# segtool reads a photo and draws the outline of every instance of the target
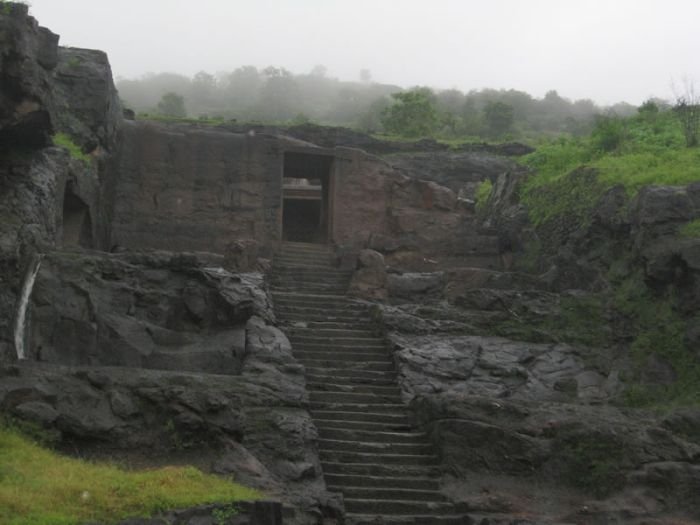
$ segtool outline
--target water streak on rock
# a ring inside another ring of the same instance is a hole
[[[27,269],[23,283],[16,316],[14,335],[14,340],[17,357],[20,360],[26,359],[25,346],[25,334],[26,316],[28,305],[37,275],[39,271],[43,254],[38,254],[33,257]]]

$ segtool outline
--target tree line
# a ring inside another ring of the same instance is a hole
[[[589,99],[570,100],[551,90],[540,100],[523,91],[486,89],[463,92],[457,89],[437,90],[425,87],[404,89],[399,86],[373,82],[369,71],[363,70],[358,81],[342,81],[328,76],[326,67],[318,66],[306,74],[294,74],[284,68],[245,66],[215,75],[202,71],[191,77],[170,73],[149,74],[137,79],[119,79],[117,85],[120,95],[127,107],[143,114],[209,119],[236,120],[241,122],[292,123],[314,122],[319,124],[351,127],[373,133],[379,132],[408,137],[432,136],[445,138],[472,137],[495,139],[536,137],[566,133],[576,136],[585,135],[593,129],[597,116],[604,114],[627,116],[636,113],[636,107],[623,102],[607,108],[599,106]]]

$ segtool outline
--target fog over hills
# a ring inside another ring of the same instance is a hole
[[[360,71],[367,70],[376,82],[407,87],[418,85],[441,89],[455,88],[465,92],[487,88],[521,90],[539,99],[552,89],[571,99],[591,99],[602,106],[624,101],[637,105],[651,96],[671,98],[673,82],[680,83],[684,77],[700,79],[700,67],[695,56],[700,40],[696,26],[700,4],[691,0],[632,0],[575,2],[498,0],[486,3],[445,0],[432,1],[406,0],[401,2],[360,0],[351,3],[319,0],[236,2],[220,0],[203,0],[196,3],[168,0],[122,1],[117,8],[103,0],[32,0],[32,13],[45,25],[62,35],[62,45],[103,49],[108,53],[116,77],[134,79],[150,72],[173,72],[191,76],[202,70],[214,74],[247,65],[282,67],[296,74],[306,74],[323,64],[329,77],[349,81],[360,80]]]

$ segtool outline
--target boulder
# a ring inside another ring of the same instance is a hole
[[[379,252],[368,249],[360,251],[358,258],[358,267],[352,277],[349,287],[348,294],[365,299],[376,300],[385,300],[387,297],[387,273],[384,258]]]

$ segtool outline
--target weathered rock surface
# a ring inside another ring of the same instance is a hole
[[[24,150],[38,148],[48,145],[54,128],[51,116],[56,111],[51,86],[51,72],[57,65],[57,52],[58,36],[47,29],[39,26],[36,20],[28,16],[28,5],[11,4],[0,18],[0,106],[0,151],[16,149]]]
[[[58,62],[54,72],[54,94],[60,106],[70,110],[57,112],[55,116],[57,129],[69,134],[85,152],[93,152],[98,155],[105,150],[113,150],[122,122],[122,110],[117,91],[114,85],[110,65],[106,54],[101,51],[85,49],[59,47],[58,52]],[[103,151],[95,150],[98,145]]]
[[[404,174],[412,178],[431,181],[446,187],[450,189],[462,198],[474,200],[476,188],[480,182],[487,180],[496,181],[501,174],[520,169],[513,160],[499,155],[486,152],[419,152],[421,153],[396,154],[387,158],[388,162]]]
[[[55,252],[44,259],[33,293],[32,328],[28,354],[32,359],[64,365],[107,365],[233,374],[239,373],[246,349],[245,325],[252,315],[273,320],[262,285],[262,276],[254,274],[234,275],[220,268],[223,257],[204,254],[176,254],[155,252],[140,254],[88,254]]]
[[[349,287],[349,294],[361,298],[371,300],[384,300],[387,296],[387,275],[384,257],[380,253],[370,249],[365,249],[360,252],[358,258],[358,268],[353,275]]]
[[[302,366],[293,358],[288,338],[271,323],[274,319],[261,274],[232,274],[217,266],[225,257],[213,254],[54,252],[45,258],[32,295],[32,330],[28,344],[31,359],[1,370],[0,411],[58,432],[59,446],[93,457],[119,457],[139,465],[157,464],[182,455],[197,465],[261,489],[303,510],[292,523],[314,523],[324,507],[338,505],[325,490],[316,453],[316,431],[307,410],[308,400]]]
[[[659,514],[685,514],[700,518],[700,508],[687,490],[698,485],[700,471],[697,467],[699,443],[665,429],[646,414],[609,407],[590,407],[541,402],[526,402],[452,393],[418,396],[412,404],[418,419],[431,433],[441,449],[443,461],[457,475],[468,478],[478,472],[505,473],[537,483],[546,478],[576,487],[589,497],[585,506],[593,513],[596,508],[609,519],[624,510],[634,492],[642,489],[654,504],[650,509],[637,509],[639,517],[649,518]],[[589,523],[584,516],[568,516],[575,523]]]
[[[443,393],[535,401],[548,401],[598,403],[606,401],[619,392],[620,384],[617,371],[602,372],[585,363],[590,357],[591,349],[576,348],[566,344],[538,344],[513,341],[504,338],[469,336],[414,336],[391,334],[390,340],[394,346],[401,384],[407,397],[420,394]]]

